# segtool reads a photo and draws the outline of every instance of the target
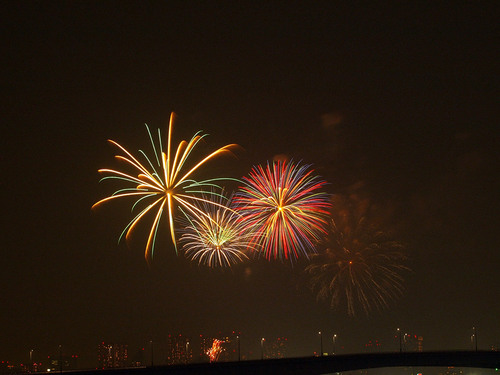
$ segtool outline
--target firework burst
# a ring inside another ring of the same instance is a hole
[[[314,252],[314,246],[326,231],[327,217],[330,206],[328,195],[320,190],[326,183],[315,176],[309,165],[301,165],[290,162],[277,161],[268,164],[265,168],[261,166],[254,167],[248,177],[243,178],[244,186],[241,186],[234,200],[238,211],[241,216],[240,221],[244,222],[247,228],[253,232],[251,243],[262,252],[267,259],[289,259],[293,261],[302,255],[307,257],[310,252]]]
[[[311,264],[306,267],[305,272],[310,278],[311,289],[316,292],[318,300],[330,301],[331,309],[338,309],[342,306],[346,306],[348,315],[354,316],[360,308],[367,316],[372,309],[382,310],[389,307],[390,302],[401,296],[404,290],[402,274],[410,269],[404,265],[408,257],[404,254],[404,246],[399,242],[390,240],[386,234],[370,226],[364,216],[359,217],[348,210],[336,207],[338,215],[330,220],[329,235],[325,242],[326,249],[312,257]]]
[[[214,339],[211,347],[206,353],[208,356],[211,363],[216,362],[218,361],[221,354],[225,349],[221,346],[226,342],[218,339]]]
[[[183,245],[186,256],[192,260],[210,267],[231,267],[231,265],[241,262],[249,258],[246,254],[252,247],[250,240],[252,236],[251,232],[245,231],[245,223],[239,220],[239,214],[230,208],[231,204],[231,200],[222,195],[207,197],[197,205],[198,210],[205,212],[208,215],[202,215],[192,216],[187,213],[181,222],[187,222],[184,228],[180,230],[183,233],[179,240]]]
[[[189,142],[185,141],[180,142],[175,152],[172,146],[172,139],[174,112],[170,118],[168,135],[165,153],[161,135],[158,128],[158,140],[156,144],[146,124],[154,155],[151,159],[140,149],[139,151],[145,161],[142,163],[122,146],[115,141],[109,140],[109,142],[121,150],[123,154],[114,156],[119,160],[131,166],[134,172],[129,173],[111,169],[99,169],[100,173],[109,175],[100,180],[115,179],[127,183],[128,186],[115,191],[112,195],[99,201],[92,206],[93,208],[101,204],[117,198],[134,198],[135,202],[132,207],[132,211],[141,204],[143,207],[124,229],[120,237],[128,238],[135,227],[150,212],[155,211],[154,219],[150,229],[145,251],[146,261],[153,255],[155,241],[161,218],[164,211],[168,212],[168,223],[172,240],[177,253],[177,247],[174,224],[175,208],[180,207],[195,217],[209,217],[206,213],[199,209],[194,202],[207,201],[198,195],[208,189],[220,188],[215,184],[222,178],[202,181],[196,181],[191,178],[204,164],[218,155],[230,151],[235,145],[227,145],[218,149],[202,159],[189,168],[186,167],[190,155],[201,140],[206,136],[198,132],[193,136]]]

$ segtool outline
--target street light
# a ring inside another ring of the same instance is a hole
[[[59,361],[60,373],[62,373],[62,345],[59,345]]]
[[[150,344],[151,356],[151,366],[152,368],[154,363],[153,348],[153,342],[154,341],[150,340]]]
[[[240,337],[241,336],[237,335],[237,341],[238,357],[238,361],[242,360],[241,359],[240,352]]]
[[[31,349],[30,352],[30,361],[29,368],[32,373],[34,369],[33,366],[33,349]]]
[[[337,354],[336,353],[336,339],[337,335],[335,333],[332,338],[333,340],[333,355]]]
[[[320,356],[323,356],[323,346],[322,333],[320,330],[318,333],[320,337]]]
[[[478,349],[477,333],[476,328],[474,325],[473,330],[473,337],[472,335],[474,342],[473,340],[475,347],[475,351],[479,350]]]
[[[265,338],[262,337],[261,340],[261,360],[265,359],[264,358],[264,349],[263,345],[264,345]]]
[[[399,337],[399,350],[401,354],[402,352],[402,343],[401,332],[400,328],[397,328],[398,333]]]

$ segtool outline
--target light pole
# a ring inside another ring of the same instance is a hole
[[[151,367],[153,367],[154,361],[154,357],[153,353],[154,355],[153,348],[153,342],[154,341],[150,340],[150,344],[151,358]]]
[[[34,368],[33,367],[33,349],[31,349],[30,352],[30,362],[29,366],[30,372],[33,372]]]
[[[397,328],[399,339],[399,350],[401,354],[402,352],[402,343],[401,332],[400,328]]]
[[[336,339],[337,335],[335,333],[332,338],[333,340],[333,355],[337,354],[336,353]]]
[[[242,360],[241,359],[240,352],[240,337],[241,336],[237,335],[237,341],[238,357],[238,361]]]
[[[320,356],[323,356],[323,346],[322,333],[320,330],[318,333],[320,337]]]
[[[476,327],[474,325],[473,330],[473,337],[475,349],[476,352],[478,350],[478,346],[477,335]]]
[[[262,337],[261,340],[261,360],[265,359],[264,358],[264,344],[265,338]]]
[[[62,345],[59,345],[59,361],[60,373],[62,373]]]

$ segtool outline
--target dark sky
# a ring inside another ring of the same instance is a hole
[[[2,188],[3,202],[1,256],[0,360],[27,360],[30,348],[43,355],[55,353],[59,344],[93,364],[98,341],[129,343],[132,351],[152,339],[161,344],[168,334],[204,335],[241,330],[246,350],[258,351],[259,337],[288,336],[291,355],[310,355],[317,347],[317,332],[336,333],[346,352],[360,352],[367,340],[380,339],[385,350],[396,350],[393,334],[396,327],[424,337],[424,349],[469,349],[472,326],[477,326],[480,349],[500,343],[498,152],[498,73],[495,52],[498,48],[497,5],[495,1],[414,3],[357,6],[347,2],[148,2],[80,2],[10,1],[2,5]],[[254,166],[281,154],[312,164],[326,181],[330,194],[347,194],[356,189],[383,213],[387,229],[395,238],[406,243],[413,272],[407,276],[406,293],[385,312],[350,318],[342,311],[331,311],[303,286],[299,268],[287,264],[258,262],[223,273],[204,270],[175,257],[165,230],[150,268],[143,259],[144,237],[139,234],[127,245],[116,241],[130,217],[128,205],[118,201],[92,212],[91,205],[111,192],[109,185],[99,183],[98,168],[116,166],[108,137],[119,142],[133,152],[148,145],[144,123],[166,131],[171,110],[179,114],[174,139],[186,139],[199,129],[208,133],[207,150],[232,142],[242,146],[236,157],[214,162],[210,168],[219,175],[242,177]]]

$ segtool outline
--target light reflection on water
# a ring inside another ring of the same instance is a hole
[[[383,368],[338,372],[324,375],[500,375],[500,370],[491,369],[473,368],[445,367],[424,367],[420,368],[408,367],[392,367],[388,368]]]

